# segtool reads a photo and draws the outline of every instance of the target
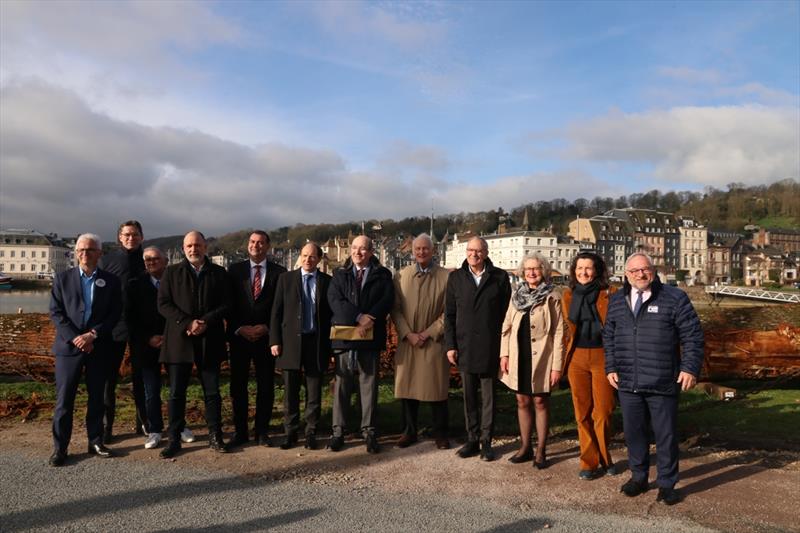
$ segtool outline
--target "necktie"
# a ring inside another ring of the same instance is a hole
[[[640,308],[641,308],[643,301],[643,292],[641,291],[637,291],[637,298],[634,305],[633,312],[634,316],[638,316]]]
[[[260,274],[261,265],[254,265],[255,273],[253,279],[252,291],[254,300],[260,296],[262,288],[261,287],[261,272]]]
[[[361,268],[357,269],[356,278],[356,295],[358,300],[360,300],[360,292],[361,292],[365,269]]]
[[[314,322],[313,318],[314,314],[314,308],[311,287],[311,275],[304,275],[303,278],[304,283],[303,298],[303,323],[302,327],[304,332],[311,332],[314,328]]]

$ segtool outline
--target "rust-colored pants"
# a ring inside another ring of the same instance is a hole
[[[580,470],[594,470],[601,466],[609,466],[612,462],[608,448],[611,436],[611,414],[615,406],[613,390],[606,377],[603,348],[575,348],[568,370],[568,374],[578,432],[580,448]]]

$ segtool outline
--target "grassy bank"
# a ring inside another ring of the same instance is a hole
[[[769,388],[747,395],[744,399],[725,402],[712,398],[699,391],[690,391],[681,395],[680,403],[679,428],[681,439],[698,438],[704,442],[724,444],[737,448],[800,449],[800,389],[797,382],[777,388]],[[0,413],[5,423],[27,420],[50,421],[55,394],[53,385],[0,377]],[[576,433],[569,390],[558,390],[551,396],[551,434],[573,438]],[[400,402],[393,397],[393,382],[384,380],[379,387],[379,428],[383,434],[398,434],[401,428]],[[498,384],[497,398],[496,435],[517,435],[515,395]],[[130,383],[126,381],[118,389],[118,415],[117,432],[127,432],[133,427],[134,411]],[[203,400],[201,387],[193,382],[188,391],[187,415],[190,425],[202,425]],[[454,436],[463,436],[463,403],[460,389],[452,389],[449,404],[451,430]],[[272,428],[279,433],[282,423],[281,415],[284,389],[277,378],[275,407],[273,413]],[[323,436],[329,429],[332,402],[330,387],[325,387],[323,401]],[[223,379],[222,386],[224,423],[229,427],[232,422],[228,381]],[[764,386],[764,382],[739,381],[727,383],[741,394]],[[77,419],[82,419],[85,404],[85,389],[81,387],[77,401]],[[425,434],[430,420],[429,410],[423,405],[420,414],[420,426]],[[353,405],[350,428],[358,428],[358,406]],[[622,423],[618,408],[613,416],[616,431],[621,433]],[[251,406],[255,398],[255,386],[251,383]],[[168,393],[165,386],[161,396],[166,400]]]

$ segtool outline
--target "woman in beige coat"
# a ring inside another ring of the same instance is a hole
[[[546,443],[549,421],[549,398],[551,389],[556,387],[561,375],[564,346],[564,327],[560,299],[550,283],[551,266],[541,254],[536,253],[525,256],[520,269],[523,282],[513,293],[502,329],[500,369],[500,380],[516,393],[518,418],[521,438],[520,450],[508,459],[513,463],[520,463],[532,459],[534,466],[539,469],[546,468]],[[531,443],[531,435],[534,418],[537,432],[537,447],[534,455]]]
[[[401,270],[395,277],[395,303],[391,315],[397,331],[398,343],[395,359],[395,396],[401,399],[402,407],[403,433],[397,445],[403,449],[417,441],[417,418],[420,401],[431,403],[434,433],[437,449],[449,448],[447,403],[449,384],[449,365],[443,348],[444,323],[443,318],[448,271],[432,263],[433,247],[430,237],[422,233],[412,243],[416,263]]]

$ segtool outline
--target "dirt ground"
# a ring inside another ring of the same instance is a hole
[[[191,467],[212,469],[263,480],[294,480],[307,483],[339,486],[355,493],[367,490],[381,490],[392,493],[434,497],[442,493],[468,497],[480,494],[482,498],[526,510],[536,501],[536,508],[574,508],[601,513],[640,517],[680,517],[714,529],[735,532],[800,531],[800,452],[731,451],[695,446],[682,448],[680,489],[685,498],[679,505],[668,507],[655,502],[656,488],[636,498],[628,498],[619,493],[619,486],[628,479],[628,473],[587,482],[578,480],[577,441],[566,439],[552,441],[547,449],[551,466],[544,470],[534,470],[531,463],[513,465],[506,460],[517,448],[517,438],[498,438],[494,444],[501,455],[494,463],[484,463],[477,458],[461,459],[455,455],[456,441],[451,450],[438,451],[431,440],[424,440],[406,449],[395,448],[396,435],[381,438],[383,449],[379,455],[368,455],[360,439],[349,439],[345,450],[335,454],[321,448],[312,452],[300,446],[288,451],[249,444],[234,453],[218,454],[207,449],[205,430],[194,426],[198,441],[192,444],[184,444],[184,451],[174,460]],[[46,421],[12,422],[5,420],[0,427],[0,449],[18,451],[42,458],[43,468],[51,449],[50,427]],[[118,436],[112,446],[123,461],[160,461],[157,450],[144,450],[142,437],[128,434]],[[76,424],[71,450],[81,454],[85,448],[83,429]],[[618,443],[612,451],[619,465],[626,466],[625,451]]]

